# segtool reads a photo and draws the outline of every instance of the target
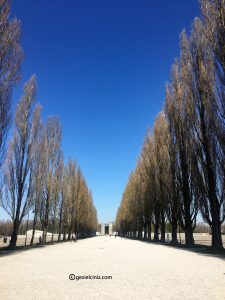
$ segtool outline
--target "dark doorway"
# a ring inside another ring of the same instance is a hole
[[[105,225],[105,234],[107,234],[108,236],[109,232],[109,225]]]

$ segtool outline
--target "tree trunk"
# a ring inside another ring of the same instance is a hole
[[[214,157],[215,158],[210,150],[210,145],[212,145],[210,141],[210,137],[207,133],[208,129],[206,123],[207,125],[205,118],[206,114],[206,110],[203,102],[201,107],[200,105],[200,115],[202,138],[203,139],[202,143],[202,147],[205,155],[205,161],[204,165],[207,173],[208,185],[208,194],[210,205],[211,214],[212,222],[212,247],[216,249],[222,249],[223,247],[222,239],[221,234],[220,211],[220,207],[217,196],[217,183],[216,172],[213,166]]]
[[[177,236],[177,220],[175,220],[173,219],[171,224],[172,228],[172,241],[170,241],[174,244],[177,244],[178,243]]]
[[[10,241],[9,246],[10,249],[14,249],[16,246],[18,233],[20,224],[19,220],[16,219],[13,224],[13,228],[11,237]]]
[[[30,245],[33,245],[35,232],[36,227],[37,219],[36,213],[35,212],[33,224],[32,237],[30,243]]]
[[[159,241],[159,219],[160,217],[158,209],[156,209],[155,213],[155,217],[154,232],[154,241]]]
[[[185,214],[185,225],[184,229],[185,233],[185,242],[186,246],[192,247],[194,245],[194,241],[192,225],[190,211],[190,206],[188,205],[186,205]]]
[[[58,231],[58,240],[59,242],[61,238],[61,234],[62,232],[61,233],[62,229],[62,218],[60,214],[59,226]]]
[[[46,226],[42,225],[42,237],[41,241],[43,245],[45,242],[45,238],[46,240],[45,235],[45,227]]]
[[[154,241],[159,241],[159,223],[157,222],[154,226]]]
[[[184,209],[184,218],[185,222],[184,226],[185,236],[185,244],[188,246],[193,246],[194,244],[193,232],[192,225],[190,210],[190,208],[192,200],[191,194],[189,186],[189,174],[187,158],[187,151],[185,145],[185,143],[182,139],[180,147],[180,160],[181,164],[182,182],[182,193]]]
[[[211,244],[212,248],[217,249],[221,249],[223,248],[223,244],[221,234],[221,226],[219,216],[219,209],[213,209],[212,212],[212,228],[211,226],[212,234],[212,242]],[[216,202],[212,203],[215,204],[215,203]]]
[[[142,231],[139,227],[138,234],[138,239],[142,239]]]
[[[15,219],[13,223],[13,228],[11,237],[10,241],[9,248],[12,249],[16,247],[17,237],[19,229],[21,222],[19,215],[20,217],[20,212],[22,200],[22,188],[23,187],[19,186],[18,191],[18,201],[16,211],[16,215]]]
[[[72,239],[71,238],[71,228],[69,228],[68,235],[67,241],[68,240]]]
[[[192,247],[194,244],[194,240],[192,230],[190,230],[186,229],[185,234],[185,242],[186,246]]]
[[[47,233],[49,221],[49,216],[50,200],[49,193],[48,193],[46,201],[46,207],[44,220],[44,224],[43,237],[44,237],[43,240],[43,244],[45,244],[47,240]]]
[[[165,215],[163,211],[161,211],[161,242],[165,242],[165,225],[166,227],[165,220]]]
[[[66,239],[66,231],[64,226],[63,231],[63,241],[67,240]]]
[[[147,238],[147,223],[145,223],[144,226],[144,240],[148,239]]]
[[[62,240],[61,239],[61,228],[59,228],[58,237],[58,241]]]
[[[151,240],[151,222],[149,222],[148,225],[148,240],[152,241]]]

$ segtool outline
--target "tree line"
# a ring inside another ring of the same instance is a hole
[[[201,8],[201,16],[194,19],[189,35],[184,30],[180,36],[180,55],[175,60],[171,70],[170,80],[165,89],[165,100],[162,111],[156,117],[152,131],[147,130],[142,150],[139,156],[135,170],[131,173],[122,197],[121,203],[116,216],[116,226],[118,231],[127,236],[142,238],[142,230],[145,238],[151,239],[151,232],[153,228],[155,241],[159,241],[159,229],[161,234],[161,241],[165,241],[165,226],[167,221],[171,224],[172,232],[172,242],[177,244],[177,229],[179,224],[184,232],[186,245],[190,246],[194,244],[193,233],[199,213],[210,227],[212,236],[212,248],[223,248],[221,233],[221,226],[225,219],[225,0],[203,0],[200,2]]]
[[[12,222],[11,238],[9,248],[15,248],[20,226],[27,214],[32,211],[33,215],[33,230],[31,244],[33,244],[36,225],[40,225],[43,232],[42,242],[45,244],[49,225],[53,232],[57,231],[59,241],[62,237],[70,239],[72,234],[84,233],[88,235],[95,233],[98,225],[97,214],[90,191],[78,163],[71,159],[65,164],[61,144],[62,134],[60,119],[55,116],[48,117],[45,124],[41,118],[41,106],[35,103],[37,86],[36,79],[34,75],[25,83],[22,95],[16,107],[15,122],[12,138],[8,141],[7,136],[11,121],[11,99],[13,89],[20,79],[20,68],[23,56],[21,45],[21,28],[20,21],[10,17],[10,0],[0,0],[0,171],[1,175],[0,188],[0,204],[11,218]]]

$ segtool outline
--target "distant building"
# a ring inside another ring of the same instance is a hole
[[[112,222],[110,223],[106,223],[100,224],[100,234],[103,235],[107,235],[105,234],[112,235],[113,235],[113,224]]]

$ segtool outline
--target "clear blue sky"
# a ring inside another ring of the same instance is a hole
[[[100,222],[108,222],[114,220],[116,212],[121,200],[122,193],[130,172],[135,166],[137,157],[142,145],[147,126],[152,127],[156,114],[161,110],[164,99],[164,86],[169,77],[171,65],[179,52],[179,35],[182,29],[189,29],[193,18],[199,14],[198,0],[165,0],[159,1],[145,0],[37,0],[13,0],[13,14],[20,18],[22,25],[23,38],[22,43],[25,54],[22,70],[22,84],[34,72],[38,77],[38,94],[37,101],[42,104],[44,120],[49,115],[59,115],[62,123],[63,131],[63,148],[66,159],[70,156],[78,160],[88,184],[92,191]],[[21,92],[21,84],[14,91],[14,104]]]

